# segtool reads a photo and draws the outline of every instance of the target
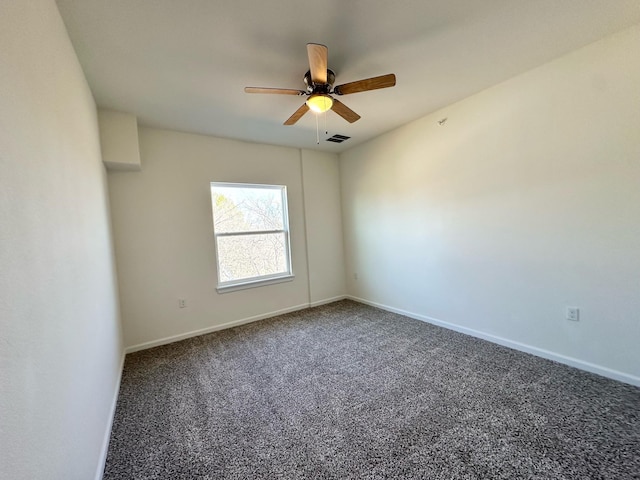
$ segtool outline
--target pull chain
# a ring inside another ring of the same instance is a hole
[[[319,125],[318,116],[317,114],[315,115],[316,119],[316,125],[317,141],[318,146],[319,144]]]

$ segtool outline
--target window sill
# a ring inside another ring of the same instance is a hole
[[[258,287],[292,281],[296,276],[287,274],[282,276],[275,277],[264,279],[250,280],[245,282],[219,286],[216,289],[219,294]]]

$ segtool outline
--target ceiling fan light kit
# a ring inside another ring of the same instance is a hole
[[[307,106],[315,113],[323,113],[331,109],[333,105],[333,99],[327,94],[312,94],[306,101]]]
[[[335,73],[327,67],[328,59],[328,50],[325,45],[309,43],[307,49],[310,70],[305,75],[303,80],[306,85],[306,91],[293,89],[287,89],[260,87],[245,87],[245,93],[260,93],[290,95],[305,95],[309,97],[306,101],[290,118],[285,121],[283,125],[293,125],[309,110],[318,113],[323,113],[329,110],[333,111],[350,123],[354,122],[362,117],[341,102],[330,95],[343,95],[396,86],[396,79],[394,73],[351,82],[333,87],[335,80]]]

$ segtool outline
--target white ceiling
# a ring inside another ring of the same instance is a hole
[[[640,0],[328,0],[324,2],[236,0],[57,0],[59,8],[99,107],[134,113],[144,125],[258,142],[338,152],[353,146],[626,27],[640,22]],[[336,133],[353,137],[341,145],[323,141],[316,146],[316,118],[309,112],[293,127],[281,125],[304,102],[304,97],[244,94],[243,87],[254,86],[305,89],[301,78],[309,68],[305,44],[309,42],[322,43],[329,47],[329,66],[336,74],[336,84],[394,72],[398,78],[396,87],[344,96],[339,99],[363,117],[352,125],[330,111],[326,117],[329,136]]]

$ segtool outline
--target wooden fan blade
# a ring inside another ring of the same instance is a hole
[[[348,107],[341,102],[336,99],[333,99],[333,104],[331,109],[350,123],[353,123],[361,118],[360,116]]]
[[[352,82],[337,86],[333,89],[335,94],[342,95],[378,89],[392,87],[396,85],[396,78],[393,73]]]
[[[316,84],[327,84],[328,48],[325,45],[309,43],[307,45],[307,49],[311,75],[312,82]]]
[[[245,93],[255,93],[272,94],[295,95],[304,95],[305,93],[303,90],[289,89],[271,88],[261,87],[245,87]]]
[[[309,108],[306,103],[303,103],[301,107],[288,119],[284,122],[284,125],[294,125],[309,109]]]

